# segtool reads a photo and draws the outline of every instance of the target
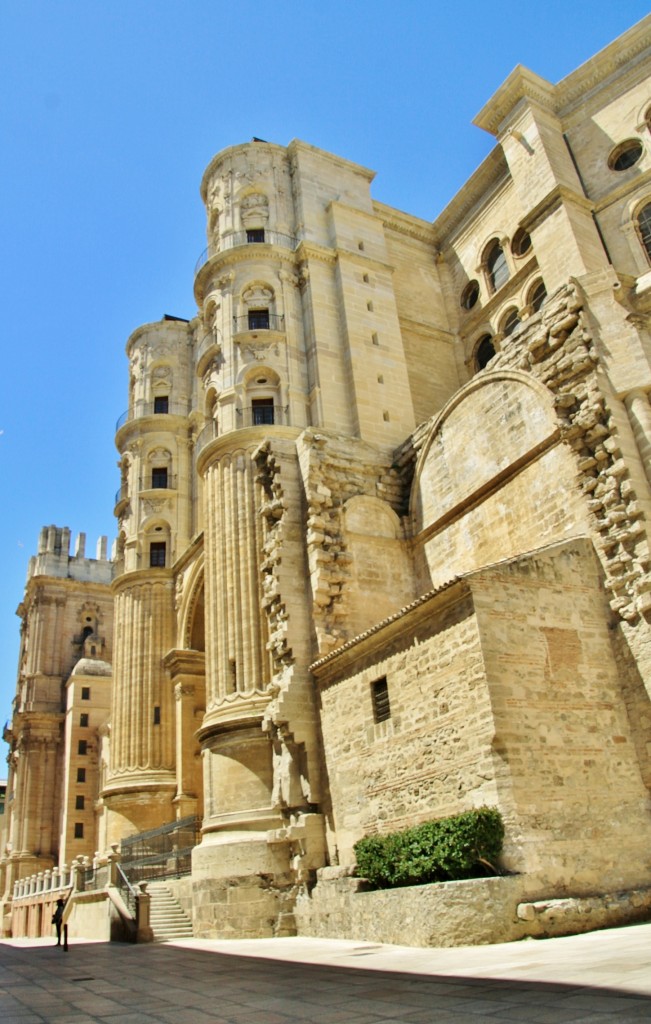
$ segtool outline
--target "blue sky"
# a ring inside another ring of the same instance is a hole
[[[373,194],[378,200],[432,220],[492,148],[493,140],[470,121],[516,64],[521,63],[555,83],[649,12],[646,2],[507,2],[451,4],[427,0],[304,0],[300,3],[257,0],[5,0],[0,6],[0,271],[3,371],[0,375],[0,467],[4,486],[0,513],[0,718],[8,717],[14,689],[19,637],[15,610],[21,598],[28,558],[35,551],[40,527],[51,523],[87,533],[89,551],[100,534],[114,535],[113,498],[119,481],[113,440],[115,421],[126,405],[127,367],[123,346],[132,330],[165,314],[193,317],[193,266],[204,245],[204,213],[197,189],[204,169],[216,151],[256,136],[285,145],[296,137],[376,170]]]

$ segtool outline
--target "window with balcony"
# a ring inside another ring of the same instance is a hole
[[[273,425],[274,421],[274,403],[273,398],[260,398],[252,400],[252,424],[256,426],[259,425]]]
[[[270,315],[268,309],[248,310],[248,330],[268,330],[270,327]]]
[[[168,467],[153,467],[152,470],[151,487],[154,489],[164,489],[168,488]]]
[[[166,561],[166,542],[151,542],[150,547],[150,567],[165,567]]]
[[[265,243],[265,228],[253,228],[246,230],[246,237],[247,243]]]
[[[168,414],[169,410],[169,396],[165,395],[158,395],[154,397],[154,414]]]

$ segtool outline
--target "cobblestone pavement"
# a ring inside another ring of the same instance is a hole
[[[534,1024],[595,1024],[651,1020],[651,923],[573,937],[490,946],[447,949],[420,949],[356,942],[305,938],[243,941],[195,940],[142,946],[74,941],[66,953],[45,939],[0,941],[0,1021],[4,1024],[155,1024],[390,1024],[408,1022],[415,1024],[479,1024],[498,1021]]]

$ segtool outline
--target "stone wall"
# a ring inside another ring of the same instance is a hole
[[[447,947],[515,941],[527,937],[543,938],[573,934],[648,920],[651,912],[651,888],[612,893],[592,898],[571,897],[532,902],[523,899],[523,880],[521,876],[496,877],[407,887],[391,890],[365,891],[366,883],[337,868],[325,868],[318,872],[318,882],[310,893],[304,892],[297,899],[295,914],[299,934],[313,937],[345,939],[423,947]]]
[[[576,539],[477,570],[417,603],[314,665],[321,692],[324,750],[332,803],[331,863],[354,864],[353,844],[364,835],[386,832],[483,805],[499,806],[506,822],[503,865],[526,876],[526,892],[534,900],[553,893],[587,895],[648,884],[651,880],[645,851],[651,841],[651,816],[619,683],[617,663],[610,639],[600,566],[588,539]],[[386,679],[391,712],[380,722],[373,703],[373,683]]]

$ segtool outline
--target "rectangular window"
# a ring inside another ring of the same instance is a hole
[[[84,827],[83,823],[76,822],[74,826],[74,839],[82,839],[84,836]]]
[[[154,467],[152,470],[152,478],[151,485],[155,490],[156,488],[165,489],[168,487],[168,471],[167,467]]]
[[[165,567],[166,561],[166,542],[151,542],[150,547],[150,567]]]
[[[89,724],[89,717],[88,713],[81,713],[80,718],[79,725],[82,727],[87,727]]]
[[[376,723],[384,721],[391,717],[391,711],[388,690],[388,686],[386,677],[383,677],[371,683],[371,688],[374,718]]]
[[[88,745],[86,740],[79,740],[78,745],[78,755],[87,755],[87,747]]]
[[[160,706],[156,705],[153,710],[153,725],[159,725],[161,720],[160,710]]]
[[[91,693],[90,687],[82,687],[81,692],[81,700],[90,700]]]
[[[265,239],[265,232],[263,228],[257,228],[255,229],[247,229],[246,234],[247,239],[247,243],[264,243]]]
[[[274,407],[273,398],[263,398],[261,399],[253,399],[252,404],[252,425],[273,425],[274,421]]]
[[[77,771],[77,780],[76,778],[77,783],[86,783],[86,768],[78,768]]]
[[[260,309],[258,310],[250,310],[248,313],[248,330],[268,330],[270,326],[270,317],[268,309]]]
[[[84,810],[85,803],[85,799],[83,795],[77,795],[75,803],[75,809],[80,810]]]
[[[169,397],[160,395],[154,397],[154,414],[167,414],[169,411]]]

